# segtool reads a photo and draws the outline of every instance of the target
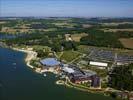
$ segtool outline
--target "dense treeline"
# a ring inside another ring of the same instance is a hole
[[[32,24],[27,27],[30,27],[30,29],[43,29],[54,28],[58,28],[54,25],[50,24]]]
[[[109,85],[114,88],[121,90],[124,90],[133,91],[133,64],[131,64],[128,66],[115,67],[113,71],[112,70],[112,74],[110,74],[110,78],[111,78],[109,82]]]
[[[107,32],[100,31],[96,30],[91,30],[93,31],[90,31],[89,35],[85,37],[81,38],[81,44],[86,45],[99,46],[100,47],[101,46],[106,47],[121,48],[123,47],[119,40],[118,39],[117,35],[115,33]]]
[[[133,18],[91,18],[90,21],[102,23],[109,23],[116,22],[114,23],[125,22],[133,22]]]
[[[72,47],[75,51],[76,49],[78,44],[94,46],[98,46],[114,48],[124,48],[120,42],[119,39],[122,38],[129,38],[133,37],[133,34],[130,32],[120,32],[116,33],[110,32],[105,32],[94,29],[88,29],[82,30],[84,29],[71,30],[67,30],[67,33],[73,34],[78,33],[82,33],[84,32],[88,34],[88,36],[84,37],[82,37],[79,43],[72,42],[66,42],[65,39],[66,29],[60,29],[60,30],[52,32],[37,32],[30,34],[26,34],[17,38],[11,40],[7,40],[7,44],[15,44],[22,45],[20,44],[29,45],[46,45],[52,47],[53,47],[54,50],[60,51],[62,47],[62,45],[67,48],[63,48],[65,49],[69,48],[71,49]],[[66,43],[67,45],[67,46],[65,45]],[[71,43],[71,47],[70,45]]]
[[[118,38],[133,38],[133,32],[123,32],[119,31],[115,33],[114,33],[117,37]]]
[[[101,23],[109,23],[116,22],[114,23],[125,22],[133,22],[133,18],[73,18],[72,20],[75,22],[80,22],[78,23],[84,22],[88,22]]]
[[[57,33],[53,33],[49,32],[51,33],[36,33],[24,35],[16,38],[8,39],[5,40],[6,44],[11,45],[19,45],[17,46],[26,45],[30,45],[28,46],[37,45],[48,46],[52,48],[52,50],[57,51],[55,52],[59,51],[64,50],[69,50],[74,49],[72,50],[77,50],[77,43],[73,41],[65,41],[64,33],[63,35],[60,33],[61,34]]]
[[[133,24],[119,24],[117,25],[102,25],[104,26],[100,25],[97,27],[102,28],[117,29],[132,29],[133,28]]]

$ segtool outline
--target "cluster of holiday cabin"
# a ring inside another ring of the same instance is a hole
[[[90,71],[83,71],[74,65],[64,65],[63,69],[62,67],[63,72],[67,75],[71,82],[78,84],[85,83],[91,84],[89,85],[92,87],[100,87],[100,77],[98,77],[96,73],[92,71],[88,70]]]

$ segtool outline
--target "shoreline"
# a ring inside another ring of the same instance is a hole
[[[76,89],[84,92],[93,93],[99,93],[105,95],[107,94],[105,93],[111,92],[109,93],[114,92],[121,92],[121,91],[113,89],[108,87],[109,88],[104,89],[100,88],[102,89],[86,89],[79,87],[78,87],[74,84],[69,84],[72,82],[67,81],[69,82],[64,82],[61,80],[57,80],[56,83],[56,85],[62,85],[67,86],[67,87]],[[32,50],[28,50],[16,48],[11,48],[14,50],[21,52],[26,53],[26,57],[24,59],[26,63],[27,66],[32,69],[35,68],[34,66],[30,65],[31,60],[38,58],[37,57],[37,52],[36,52]],[[44,72],[50,72],[54,74],[58,74],[56,72],[52,70],[53,71],[48,71],[44,70],[40,71],[40,72],[35,70],[35,72],[40,73],[38,74],[42,74]]]
[[[30,50],[26,50],[15,48],[11,48],[14,50],[21,52],[26,53],[26,57],[24,59],[26,63],[27,66],[33,69],[35,67],[31,65],[30,66],[30,61],[37,58],[37,53],[34,51]]]
[[[37,53],[35,51],[31,50],[20,49],[16,48],[11,48],[14,50],[25,53],[27,54],[24,60],[25,60],[26,64],[28,67],[33,69],[35,67],[31,65],[30,66],[30,62],[32,59],[36,59],[37,55]],[[75,88],[74,87],[77,89],[76,87],[71,85],[71,86],[70,85],[70,84],[66,83],[68,82],[64,82],[63,84],[58,84],[59,79],[56,84],[59,85],[65,85],[69,87],[71,87]],[[48,71],[44,70],[46,71],[42,70],[41,73],[46,72],[50,72],[54,74],[58,74],[52,70],[53,71]],[[80,87],[78,90],[82,90],[83,91]],[[90,92],[91,92],[91,90],[87,91]],[[38,73],[40,72],[35,71]],[[60,82],[59,81],[59,83],[60,83]],[[62,82],[61,81],[61,83],[62,83]]]

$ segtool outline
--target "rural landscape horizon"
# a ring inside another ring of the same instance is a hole
[[[55,100],[53,99],[62,100],[133,100],[133,12],[133,0],[0,0],[0,100]]]

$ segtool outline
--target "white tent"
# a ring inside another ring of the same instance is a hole
[[[89,65],[90,64],[91,65],[100,66],[107,67],[109,65],[107,63],[99,62],[90,61]]]
[[[74,73],[74,70],[71,68],[67,67],[63,67],[63,69],[62,70],[68,73]]]

